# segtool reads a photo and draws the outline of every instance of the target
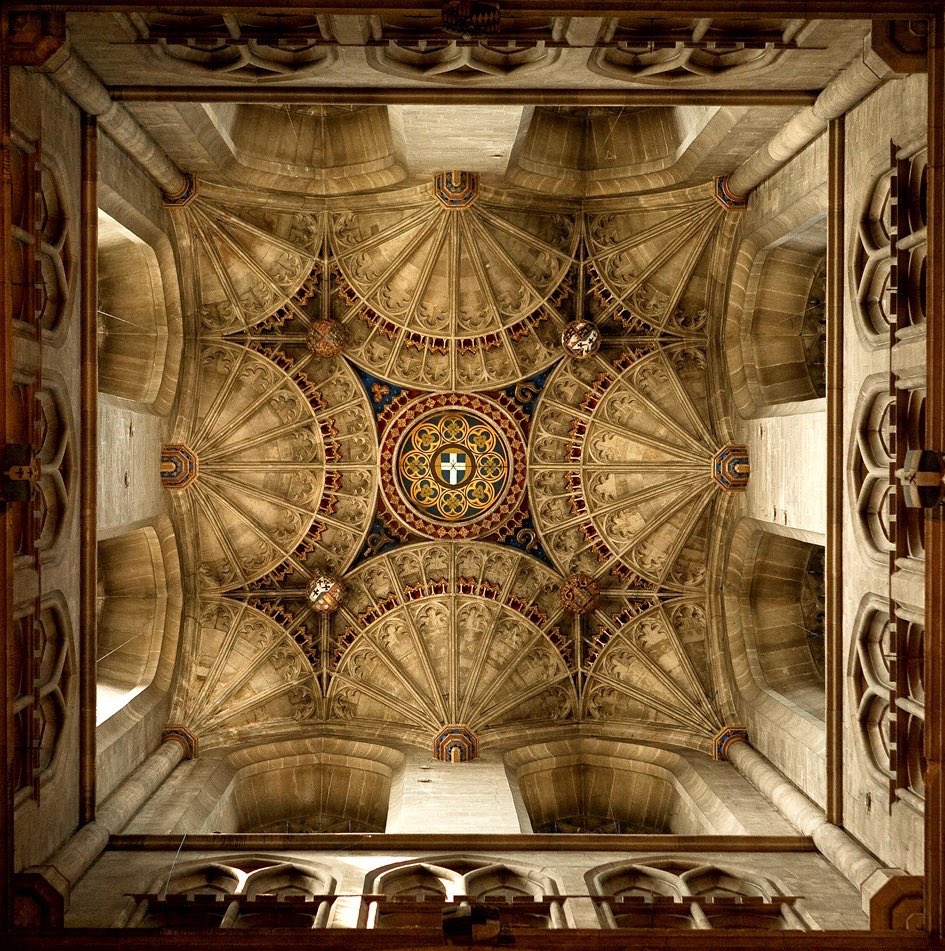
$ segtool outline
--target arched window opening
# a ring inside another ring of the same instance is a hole
[[[52,778],[60,756],[72,685],[72,664],[69,649],[70,638],[66,613],[57,595],[52,595],[34,608],[14,618],[11,634],[12,668],[14,673],[12,782],[17,805],[29,797],[39,800],[42,786]]]
[[[98,330],[99,388],[103,393],[141,403],[152,404],[157,397],[163,380],[168,352],[168,318],[160,267],[154,249],[103,211],[99,210],[98,233]]]
[[[238,930],[261,929],[309,929],[326,927],[335,889],[334,879],[317,870],[294,863],[281,863],[271,860],[237,859],[198,867],[156,882],[150,892],[136,896],[137,907],[125,927],[194,930],[233,928]]]
[[[671,928],[680,930],[717,928],[779,930],[807,930],[810,923],[794,908],[797,898],[785,895],[768,879],[740,874],[732,870],[672,860],[657,860],[647,864],[620,866],[589,875],[602,925],[611,928]]]
[[[729,568],[732,590],[726,601],[727,609],[737,615],[743,638],[747,670],[756,686],[802,716],[811,725],[823,722],[825,705],[825,575],[823,546],[767,531],[760,523],[747,518],[737,528],[732,542]]]
[[[889,801],[901,801],[920,811],[924,810],[926,760],[924,750],[925,691],[924,686],[924,624],[920,613],[891,601],[894,616],[889,615],[889,602],[868,594],[861,606],[854,627],[854,647],[850,672],[858,723],[859,746],[874,777],[888,789]]]
[[[373,879],[373,893],[365,921],[366,927],[441,930],[444,910],[456,905],[485,908],[495,919],[498,929],[566,927],[561,902],[555,899],[556,890],[550,880],[532,873],[512,869],[504,865],[481,863],[458,859],[440,863],[417,863],[384,871]]]
[[[169,524],[162,519],[156,527],[148,526],[100,542],[98,546],[97,674],[96,722],[101,723],[124,706],[147,687],[155,676],[167,630],[179,623],[180,583],[175,544]]]

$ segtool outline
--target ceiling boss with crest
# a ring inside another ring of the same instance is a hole
[[[173,715],[207,747],[230,743],[335,730],[383,732],[426,748],[446,728],[469,736],[464,758],[518,727],[538,729],[586,721],[708,751],[727,717],[716,705],[710,645],[712,617],[706,590],[713,513],[726,504],[726,491],[713,477],[713,459],[727,441],[711,422],[706,326],[713,314],[711,263],[732,238],[732,223],[711,184],[606,202],[538,197],[490,186],[471,173],[453,171],[422,185],[283,208],[260,192],[233,206],[224,188],[210,184],[177,218],[195,286],[200,382],[172,440],[192,454],[200,474],[179,491],[180,511],[196,531],[202,611],[186,661],[193,666]]]

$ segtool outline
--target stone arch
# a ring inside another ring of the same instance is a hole
[[[362,914],[361,925],[371,928],[413,928],[428,925],[433,917],[422,905],[432,902],[436,920],[432,924],[439,925],[439,910],[443,904],[467,900],[499,907],[504,925],[534,927],[564,927],[565,923],[560,907],[552,898],[559,892],[552,878],[536,870],[478,857],[448,856],[396,863],[370,872],[365,879],[365,894],[373,894],[396,900],[399,905],[392,907],[383,901],[374,901]],[[515,901],[530,901],[533,905],[522,914],[515,914],[513,910]]]
[[[762,524],[746,518],[739,525],[733,538],[729,575],[735,594],[726,596],[728,608],[741,614],[746,649],[751,657],[752,672],[758,686],[819,721],[824,719],[823,546],[766,531]]]
[[[852,705],[856,721],[857,749],[866,763],[868,773],[878,785],[890,789],[896,774],[890,759],[892,704],[895,687],[895,619],[889,617],[889,602],[876,594],[865,594],[853,622],[853,639],[847,673],[852,693]]]
[[[293,742],[291,749],[268,745],[245,750],[230,757],[230,765],[237,768],[223,794],[201,822],[198,816],[193,827],[205,831],[246,832],[381,832],[385,831],[392,774],[404,757],[398,751],[380,745],[325,737],[306,741],[303,747]]]
[[[607,108],[537,107],[526,112],[505,178],[512,184],[535,191],[582,198],[623,193],[677,184],[736,123],[732,113],[709,106],[673,106],[649,108]]]
[[[176,279],[176,273],[165,276],[166,261],[160,261],[153,246],[100,208],[98,214],[98,340],[99,390],[106,394],[164,410],[168,409],[175,388],[181,353],[180,326],[173,304],[165,295],[165,284]]]
[[[201,676],[206,686],[201,692],[177,694],[169,718],[170,722],[185,726],[198,740],[202,753],[240,743],[258,743],[268,730],[281,732],[321,714],[321,692],[311,661],[299,643],[267,613],[245,602],[207,597],[194,604],[197,634],[194,649],[182,658],[181,678]]]
[[[786,54],[783,43],[796,37],[807,21],[796,19],[769,19],[755,28],[765,36],[765,43],[740,43],[740,24],[722,19],[679,21],[647,20],[644,28],[639,18],[632,17],[605,20],[600,39],[617,42],[596,47],[588,59],[588,69],[601,75],[640,84],[684,86],[703,83],[706,77],[727,79],[766,72],[776,66]],[[650,39],[654,29],[674,34],[676,42],[653,45]],[[696,35],[713,41],[703,47],[688,42]]]
[[[883,563],[895,546],[894,525],[890,518],[891,494],[894,490],[890,477],[890,464],[895,461],[897,432],[896,399],[889,392],[888,375],[876,372],[864,381],[854,409],[849,441],[850,447],[847,465],[848,495],[854,510],[853,527],[862,552]]]
[[[589,871],[586,876],[589,891],[600,898],[597,905],[602,926],[606,928],[661,927],[681,930],[714,928],[778,930],[807,930],[811,925],[809,919],[794,909],[794,898],[770,878],[730,867],[657,856],[632,863],[616,862]]]
[[[15,676],[13,688],[13,758],[10,781],[17,807],[30,796],[38,798],[41,788],[51,781],[58,771],[68,744],[61,742],[71,730],[72,719],[74,658],[72,644],[72,632],[68,608],[61,592],[55,591],[38,602],[32,610],[25,607],[15,614],[11,631],[12,665]]]
[[[517,781],[535,832],[667,833],[680,834],[744,834],[745,829],[726,804],[681,754],[640,744],[593,738],[578,738],[523,747],[506,754],[506,765]]]
[[[738,717],[768,757],[815,799],[822,797],[823,785],[818,778],[822,773],[825,737],[824,712],[824,676],[820,655],[822,643],[822,549],[818,545],[768,532],[765,523],[744,517],[734,524],[726,560],[724,607],[728,649],[736,690],[735,700]]]
[[[50,152],[44,152],[40,164],[39,177],[40,181],[39,252],[37,256],[37,275],[40,286],[40,303],[37,314],[43,333],[50,342],[58,346],[64,341],[76,312],[78,273],[77,237],[76,232],[78,217],[78,195],[69,188],[70,177],[65,163],[60,156]]]
[[[35,547],[42,553],[43,566],[48,568],[61,562],[65,554],[65,548],[62,543],[68,536],[68,528],[73,518],[78,488],[75,430],[65,382],[56,372],[44,372],[44,387],[34,392],[35,403],[34,430],[38,438],[37,453],[41,468],[37,491],[32,503],[35,507],[33,530]]]
[[[171,650],[180,625],[183,595],[175,536],[169,519],[162,515],[151,524],[98,542],[98,585],[96,681],[97,685],[97,722],[102,723],[148,687],[154,679],[164,650]]]
[[[390,107],[379,105],[303,105],[231,103],[205,103],[191,110],[180,109],[182,117],[193,129],[212,158],[218,175],[248,185],[311,195],[336,195],[375,190],[398,185],[408,176],[402,152],[402,133],[392,120]]]
[[[126,927],[174,927],[203,930],[221,928],[249,929],[264,928],[295,928],[308,929],[325,926],[336,884],[335,878],[319,866],[295,860],[287,861],[277,856],[258,856],[242,854],[234,857],[223,857],[211,863],[195,863],[183,866],[175,875],[173,869],[154,880]]]
[[[826,326],[826,223],[821,202],[813,202],[814,208],[806,208],[804,203],[743,242],[737,258],[726,330],[726,352],[738,413],[745,418],[757,418],[773,414],[773,406],[803,412],[807,402],[825,397],[824,353]]]

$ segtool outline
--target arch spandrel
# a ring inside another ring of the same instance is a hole
[[[530,442],[529,486],[533,517],[546,551],[562,573],[583,572],[595,577],[609,576],[630,587],[661,587],[680,592],[700,588],[704,582],[708,539],[707,521],[719,491],[710,471],[717,444],[706,422],[704,351],[693,346],[680,344],[640,355],[629,352],[612,363],[597,355],[586,366],[563,363],[553,372],[538,402]]]
[[[714,198],[710,186],[702,185],[665,192],[650,192],[624,198],[617,203],[611,200],[587,203],[584,228],[588,251],[589,289],[594,317],[599,324],[610,318],[634,333],[657,333],[683,337],[704,337],[708,319],[705,296],[705,282],[711,272],[711,258],[725,234],[725,210]]]
[[[212,197],[199,195],[178,211],[177,227],[188,236],[197,294],[196,316],[201,333],[224,334],[247,330],[265,320],[287,305],[303,286],[317,264],[323,238],[323,229],[318,216],[304,213],[281,213],[259,208],[250,209],[244,204],[238,207]]]
[[[710,698],[711,686],[705,683],[705,673],[690,653],[685,638],[685,623],[679,614],[680,602],[650,606],[639,613],[628,611],[610,618],[597,610],[592,620],[596,633],[586,656],[589,671],[582,701],[582,715],[590,719],[628,721],[648,732],[655,728],[676,731],[689,736],[692,747],[701,748],[723,727],[722,718]],[[692,603],[702,611],[698,602]]]
[[[197,460],[198,476],[186,489],[196,527],[200,576],[204,587],[227,590],[250,583],[279,568],[304,572],[311,556],[340,571],[355,556],[372,517],[376,485],[377,441],[367,397],[352,370],[340,360],[333,364],[334,373],[316,372],[314,381],[297,369],[286,371],[257,351],[222,342],[202,348],[195,420],[185,440]],[[316,387],[324,384],[328,399]]]

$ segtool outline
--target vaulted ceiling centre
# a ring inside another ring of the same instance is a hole
[[[435,395],[411,401],[395,412],[385,434],[381,448],[382,486],[394,514],[410,529],[435,538],[472,537],[492,531],[504,524],[520,505],[525,487],[526,448],[521,431],[510,410],[496,401],[472,394]]]

